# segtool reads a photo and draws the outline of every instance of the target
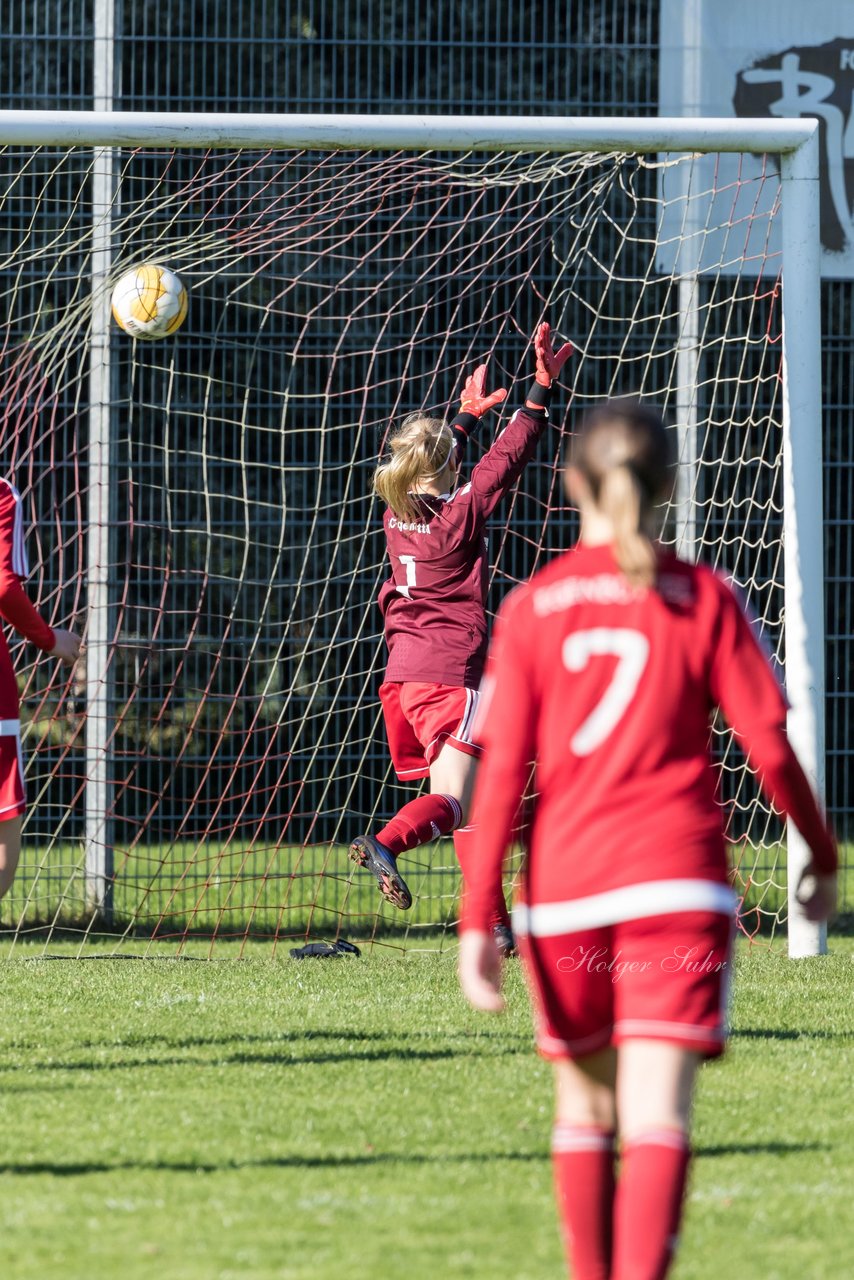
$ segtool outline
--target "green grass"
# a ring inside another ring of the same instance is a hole
[[[357,870],[349,860],[346,846],[269,846],[252,839],[252,832],[237,833],[229,843],[180,841],[169,844],[141,844],[129,850],[116,849],[112,930],[181,938],[182,934],[203,934],[229,940],[243,936],[335,936],[339,931],[349,936],[369,937],[378,931],[416,933],[429,927],[444,928],[456,921],[460,876],[451,842],[439,842],[404,857],[401,864],[416,900],[406,918],[381,900],[372,877]],[[44,847],[25,847],[13,889],[0,905],[0,928],[44,932],[45,926],[86,929],[88,921],[84,849],[80,843],[58,842]]]
[[[105,959],[12,959],[0,969],[0,1233],[3,1280],[129,1280],[177,1276],[184,1280],[317,1280],[324,1276],[459,1280],[505,1275],[515,1280],[559,1280],[563,1273],[553,1211],[548,1153],[551,1106],[550,1070],[532,1053],[529,1016],[518,966],[510,966],[508,1016],[494,1021],[467,1010],[457,990],[451,954],[397,956],[375,951],[360,960],[316,963],[270,960],[268,946],[240,962]],[[851,1030],[852,945],[845,939],[830,958],[793,963],[761,947],[739,956],[732,1051],[703,1071],[696,1115],[697,1159],[677,1280],[834,1280],[852,1273],[854,1124],[843,1045]]]
[[[355,870],[343,845],[281,846],[264,842],[257,831],[235,831],[229,841],[142,843],[128,849],[116,848],[112,932],[175,938],[200,934],[230,942],[236,938],[331,936],[369,937],[379,932],[389,936],[395,931],[403,946],[420,945],[423,934],[447,930],[457,920],[460,877],[451,841],[439,841],[403,856],[400,863],[414,896],[414,908],[404,916],[381,902],[372,877]],[[52,926],[86,931],[93,928],[87,907],[84,849],[80,843],[61,841],[43,846],[25,844],[21,865],[11,892],[0,905],[0,929],[17,929],[19,937]],[[739,893],[746,893],[745,931],[768,933],[785,917],[785,848],[773,845],[759,848],[743,847],[734,851]],[[841,877],[841,903],[851,902],[850,877]],[[854,849],[843,847],[843,865],[854,866]]]

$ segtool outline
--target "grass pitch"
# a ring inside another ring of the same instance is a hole
[[[371,954],[357,960],[291,962],[259,948],[258,958],[231,961],[16,959],[2,964],[0,1036],[0,1234],[4,1280],[115,1280],[175,1276],[185,1280],[317,1280],[321,1276],[466,1280],[560,1280],[564,1273],[555,1223],[548,1152],[551,1112],[550,1072],[532,1052],[528,1009],[517,965],[509,966],[509,1015],[493,1020],[468,1011],[457,990],[452,956]],[[845,940],[830,958],[793,963],[760,947],[739,956],[731,1053],[703,1071],[695,1124],[698,1151],[677,1280],[745,1280],[833,1280],[853,1273],[854,1114],[850,1105],[851,943]]]
[[[246,829],[219,843],[205,839],[142,844],[115,849],[111,923],[92,920],[87,898],[84,844],[59,840],[43,845],[25,841],[21,864],[11,891],[0,904],[0,956],[13,954],[19,941],[47,936],[51,928],[79,938],[85,947],[98,935],[126,939],[137,952],[144,937],[173,942],[175,955],[189,938],[208,937],[212,954],[231,956],[250,940],[342,936],[363,939],[379,937],[409,949],[434,943],[444,933],[453,943],[461,879],[452,841],[439,840],[402,856],[401,867],[414,898],[413,909],[403,915],[380,899],[372,876],[354,868],[343,845],[322,844],[304,847],[265,843],[257,831]],[[733,846],[730,859],[737,870],[733,885],[743,900],[743,931],[749,935],[778,933],[786,914],[785,845]],[[840,903],[844,911],[854,906],[854,845],[841,847]]]

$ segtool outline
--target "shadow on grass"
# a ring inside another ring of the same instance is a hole
[[[731,1032],[731,1039],[748,1039],[789,1041],[802,1039],[809,1040],[849,1041],[854,1033],[842,1031],[833,1031],[822,1029],[775,1028],[744,1028],[736,1029]]]
[[[486,1028],[447,1035],[443,1047],[424,1049],[411,1047],[413,1041],[437,1039],[434,1031],[405,1030],[399,1033],[338,1028],[259,1034],[237,1032],[216,1036],[171,1036],[163,1034],[131,1035],[124,1039],[82,1039],[66,1047],[69,1058],[83,1050],[100,1050],[117,1055],[149,1048],[172,1050],[172,1056],[146,1058],[116,1057],[114,1061],[90,1060],[38,1062],[22,1056],[41,1049],[41,1042],[20,1039],[1,1052],[16,1055],[19,1061],[0,1062],[0,1074],[20,1070],[98,1070],[185,1064],[194,1066],[278,1062],[288,1064],[397,1059],[425,1060],[485,1056],[479,1043],[490,1040],[489,1057],[534,1053],[532,1039],[526,1035],[509,1035]],[[333,1041],[348,1047],[340,1053],[307,1054],[290,1052],[316,1041]],[[210,1059],[175,1056],[196,1048],[221,1048],[235,1045],[236,1052]],[[271,1048],[265,1053],[242,1049],[248,1045],[267,1045]],[[350,1046],[364,1043],[379,1047],[363,1050]]]
[[[162,1160],[134,1160],[67,1162],[0,1163],[0,1175],[70,1177],[134,1171],[165,1173],[225,1173],[256,1169],[327,1169],[372,1167],[384,1165],[440,1165],[493,1164],[497,1162],[544,1163],[550,1161],[550,1152],[546,1146],[539,1150],[427,1154],[415,1152],[360,1153],[317,1156],[285,1155],[242,1160],[236,1159],[218,1161]],[[828,1149],[825,1144],[812,1142],[802,1143],[768,1142],[764,1143],[726,1144],[696,1147],[696,1154],[701,1157],[736,1155],[792,1155]]]
[[[401,1063],[440,1061],[459,1058],[503,1057],[533,1052],[527,1042],[506,1043],[499,1047],[483,1045],[479,1047],[476,1040],[455,1046],[424,1048],[398,1043],[386,1044],[382,1047],[347,1047],[338,1052],[300,1052],[303,1042],[317,1038],[315,1034],[279,1041],[272,1037],[228,1037],[221,1040],[210,1038],[175,1041],[150,1037],[146,1043],[172,1048],[175,1052],[165,1056],[140,1057],[120,1056],[123,1049],[144,1047],[139,1041],[127,1046],[110,1042],[103,1047],[117,1055],[111,1059],[91,1058],[64,1061],[60,1060],[0,1063],[0,1073],[7,1074],[22,1070],[40,1072],[98,1072],[188,1066],[198,1069],[232,1066],[275,1065],[284,1067],[329,1065],[339,1063],[352,1064],[397,1061]],[[181,1049],[246,1043],[252,1040],[282,1046],[265,1051],[248,1049],[207,1057],[181,1053]],[[349,1037],[336,1032],[333,1039],[358,1041],[373,1038],[364,1035]]]
[[[148,1045],[177,1048],[215,1046],[232,1043],[293,1044],[318,1040],[381,1042],[388,1043],[390,1047],[399,1042],[405,1043],[420,1039],[435,1041],[440,1033],[433,1030],[406,1029],[396,1033],[392,1030],[372,1031],[344,1026],[332,1028],[305,1028],[298,1031],[288,1031],[246,1034],[240,1031],[208,1036],[171,1036],[161,1033],[142,1035],[131,1034],[125,1039],[108,1040],[94,1039],[82,1039],[77,1042],[77,1048],[136,1048]],[[483,1027],[470,1031],[457,1030],[442,1036],[444,1040],[468,1045],[483,1040],[497,1040],[504,1044],[522,1045],[534,1049],[532,1036]],[[30,1047],[37,1047],[34,1041]]]
[[[62,1177],[133,1171],[167,1173],[225,1173],[254,1169],[325,1169],[370,1167],[379,1165],[478,1164],[505,1162],[535,1163],[548,1161],[551,1157],[547,1148],[537,1151],[511,1151],[430,1155],[421,1153],[373,1153],[318,1156],[285,1155],[242,1160],[200,1161],[145,1160],[73,1162],[44,1162],[22,1163],[0,1162],[0,1175],[32,1176],[43,1175]]]
[[[694,1147],[694,1154],[699,1158],[734,1155],[752,1156],[761,1155],[795,1155],[807,1152],[831,1150],[829,1144],[817,1142],[793,1142],[769,1141],[707,1145],[699,1144]]]
[[[104,1039],[83,1037],[67,1047],[69,1052],[90,1049],[111,1050],[116,1051],[163,1047],[177,1051],[197,1047],[219,1047],[225,1045],[268,1044],[294,1045],[314,1040],[389,1042],[395,1038],[390,1033],[347,1030],[306,1029],[299,1032],[273,1032],[262,1034],[235,1032],[217,1036],[197,1036],[157,1034],[138,1035],[130,1034],[126,1038]],[[19,1039],[9,1048],[18,1054],[28,1051],[39,1051],[42,1041]],[[414,1032],[405,1039],[414,1038],[421,1033]]]
[[[117,1058],[111,1061],[90,1059],[66,1062],[57,1061],[28,1063],[26,1069],[30,1071],[81,1072],[121,1071],[142,1068],[158,1068],[176,1066],[191,1066],[195,1069],[213,1068],[234,1065],[272,1064],[287,1067],[306,1065],[318,1066],[339,1063],[379,1062],[393,1060],[402,1062],[446,1060],[461,1056],[483,1057],[488,1055],[484,1052],[462,1054],[453,1049],[404,1049],[392,1047],[384,1050],[366,1050],[340,1053],[290,1054],[283,1052],[240,1052],[211,1058],[175,1055],[163,1057],[141,1058]],[[0,1070],[4,1073],[21,1069],[18,1064],[2,1064]]]

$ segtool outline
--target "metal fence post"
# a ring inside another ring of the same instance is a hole
[[[110,633],[111,399],[109,271],[111,263],[112,212],[116,188],[112,147],[95,148],[92,167],[92,230],[91,253],[92,312],[89,357],[89,389],[90,393],[88,455],[86,676],[87,683],[85,822],[85,871],[87,900],[90,908],[108,923],[112,914],[112,844],[110,751],[111,677]],[[94,110],[110,111],[113,105],[115,0],[96,0],[94,12]]]
[[[785,643],[786,683],[791,705],[787,724],[791,742],[819,795],[823,795],[825,770],[825,652],[823,512],[821,343],[818,125],[799,149],[782,157],[783,217],[783,400]],[[827,951],[827,926],[809,922],[795,895],[800,874],[810,860],[810,850],[792,822],[787,823],[788,876],[788,933],[790,957],[821,954]]]

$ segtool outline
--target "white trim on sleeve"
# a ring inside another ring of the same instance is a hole
[[[734,892],[728,885],[713,881],[694,879],[671,879],[629,885],[602,893],[567,901],[516,906],[512,913],[514,932],[522,936],[545,937],[564,935],[625,921],[679,913],[686,911],[707,911],[729,915],[734,912],[736,901]]]
[[[24,534],[23,507],[21,496],[16,487],[10,481],[4,480],[12,494],[15,503],[13,521],[11,557],[11,563],[13,572],[24,580],[29,577],[29,567]]]

